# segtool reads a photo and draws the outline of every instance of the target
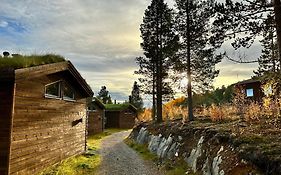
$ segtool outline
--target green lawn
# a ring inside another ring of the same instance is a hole
[[[103,133],[97,134],[89,137],[87,141],[88,148],[88,152],[85,154],[77,156],[71,157],[63,161],[56,165],[50,167],[43,171],[43,172],[39,173],[39,175],[95,175],[97,172],[101,162],[101,158],[99,154],[97,152],[101,147],[101,142],[103,138],[117,132],[124,131],[124,129],[106,129]]]

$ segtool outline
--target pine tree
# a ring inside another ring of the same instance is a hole
[[[139,70],[134,72],[137,74],[142,75],[143,78],[139,78],[139,82],[141,83],[140,88],[141,86],[141,91],[142,93],[152,95],[152,109],[151,118],[154,120],[156,120],[156,116],[155,118],[156,112],[156,98],[155,96],[156,92],[155,73],[156,75],[155,62],[153,59],[153,56],[152,58],[142,57],[137,57],[136,60],[136,62],[139,66]],[[150,54],[148,53],[144,53],[148,55]]]
[[[133,105],[139,110],[137,111],[142,111],[143,107],[143,101],[140,95],[140,87],[135,80],[133,87],[132,88],[131,95],[129,97],[129,102]]]
[[[220,62],[222,58],[221,55],[215,55],[215,48],[210,46],[209,39],[210,39],[209,26],[209,22],[211,15],[211,11],[209,10],[213,1],[192,0],[176,0],[176,5],[178,12],[177,16],[176,16],[178,24],[177,28],[181,38],[181,47],[178,53],[178,57],[174,64],[174,70],[176,73],[175,75],[182,75],[183,72],[187,72],[188,85],[187,89],[188,99],[189,116],[189,120],[193,120],[192,103],[192,89],[196,92],[201,92],[210,89],[212,86],[213,79],[219,74],[219,71],[215,69],[215,65]],[[181,81],[181,77],[176,77],[176,81]]]
[[[162,121],[162,109],[163,85],[165,85],[164,80],[168,75],[168,70],[170,62],[170,59],[175,53],[178,48],[178,41],[179,39],[174,30],[174,24],[172,10],[168,6],[163,0],[152,0],[151,3],[146,10],[140,29],[141,31],[141,36],[143,40],[141,46],[144,52],[145,57],[141,57],[146,61],[143,61],[144,64],[139,66],[148,65],[149,74],[152,79],[152,87],[154,87],[153,83],[155,82],[156,101],[157,111],[157,121],[160,122]]]
[[[276,39],[273,29],[270,29],[270,30],[264,33],[264,38],[260,41],[263,48],[262,53],[258,60],[259,66],[257,71],[254,71],[255,75],[259,77],[263,77],[267,75],[265,74],[271,73],[278,73],[280,69],[280,62],[278,58],[278,51]]]
[[[106,86],[102,86],[100,92],[99,90],[97,98],[101,100],[103,100],[101,101],[105,104],[108,104],[109,100],[109,97],[111,101],[111,98],[109,94],[109,92],[106,88]]]
[[[278,51],[278,58],[281,63],[281,5],[280,0],[255,0],[239,1],[227,0],[223,3],[213,3],[215,4],[213,9],[217,12],[215,19],[213,23],[214,27],[213,26],[212,32],[214,35],[212,42],[213,45],[220,46],[224,43],[225,39],[236,39],[232,42],[232,46],[236,49],[243,47],[249,48],[254,42],[256,38],[273,29],[274,36],[276,34],[277,45]],[[237,62],[244,62],[242,60]]]

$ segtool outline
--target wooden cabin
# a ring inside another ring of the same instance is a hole
[[[105,105],[106,109],[105,113],[106,121],[105,128],[133,128],[133,127],[135,124],[137,117],[137,108],[130,104],[107,104]]]
[[[88,127],[87,125],[88,130],[88,134],[89,136],[95,134],[100,133],[104,131],[105,123],[105,107],[104,105],[99,99],[95,98],[91,98],[89,102],[88,103]]]
[[[262,101],[262,98],[264,95],[262,91],[261,85],[261,81],[256,79],[250,79],[242,81],[241,81],[235,84],[235,88],[240,89],[238,90],[242,91],[241,93],[245,94],[245,98],[248,100],[255,101],[259,102]]]
[[[85,152],[86,146],[86,98],[94,95],[92,90],[69,60],[55,63],[36,66],[25,68],[0,68],[0,159],[0,175],[9,175],[18,174],[31,175],[35,174],[43,169],[68,157]]]

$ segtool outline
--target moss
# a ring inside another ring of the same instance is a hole
[[[47,54],[45,55],[33,55],[25,56],[19,55],[11,57],[6,58],[2,57],[0,57],[0,68],[6,68],[8,67],[17,69],[22,68],[32,67],[35,66],[47,64],[61,62],[65,61],[65,58],[61,56],[52,54]]]
[[[237,146],[243,144],[253,144],[264,143],[268,142],[267,138],[263,136],[257,135],[248,135],[246,136],[242,136],[236,139],[235,138],[234,145]]]
[[[156,161],[158,159],[157,156],[158,155],[153,154],[147,149],[147,145],[143,145],[135,143],[132,139],[128,138],[127,137],[124,141],[127,145],[135,150],[141,155],[143,159],[147,160],[151,160]]]
[[[129,104],[105,104],[106,111],[107,110],[111,110],[109,111],[118,110],[122,110],[126,109],[131,105]]]
[[[191,175],[196,175],[196,173],[193,173],[193,171],[191,169],[183,159],[178,159],[175,161],[168,160],[163,164],[165,165],[163,165],[166,171],[166,175],[184,175],[182,174]]]

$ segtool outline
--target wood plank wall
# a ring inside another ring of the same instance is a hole
[[[106,122],[105,127],[106,128],[118,128],[120,127],[119,123],[120,111],[105,111]]]
[[[13,101],[14,85],[14,81],[0,81],[0,144],[0,175],[4,175],[8,174],[8,168],[9,162],[8,164],[9,159],[10,141],[11,124],[12,120],[12,111]]]
[[[119,122],[120,124],[119,123],[120,128],[125,128],[123,129],[129,128],[133,128],[133,127],[135,124],[135,119],[137,116],[138,115],[134,112],[129,110],[127,111],[121,111],[120,114]]]
[[[104,110],[98,109],[94,111],[89,111],[88,114],[88,135],[91,135],[103,132],[103,124]]]
[[[10,163],[10,174],[22,174],[26,175],[30,174],[34,174],[51,165],[71,156],[83,153],[85,150],[86,136],[85,132],[86,126],[86,99],[79,98],[76,102],[72,102],[61,100],[44,98],[44,86],[49,83],[66,78],[58,75],[46,76],[37,77],[34,79],[23,79],[15,81],[17,85],[15,99],[15,109],[12,133],[12,137]],[[73,126],[74,122],[82,118],[82,123],[79,123]],[[75,95],[79,94],[77,91]]]

